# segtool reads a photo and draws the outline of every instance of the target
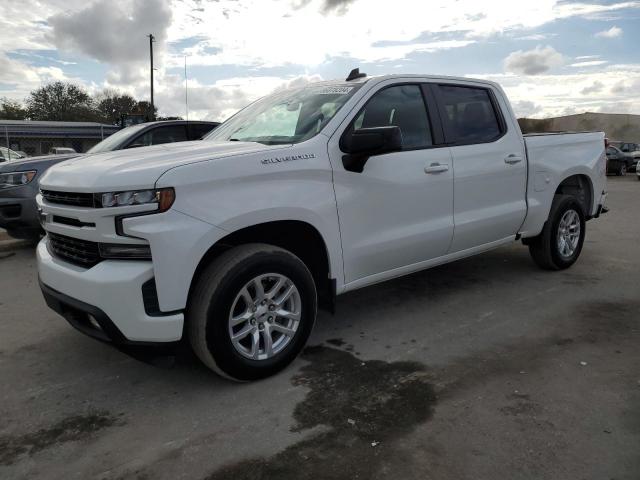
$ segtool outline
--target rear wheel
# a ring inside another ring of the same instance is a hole
[[[284,368],[294,360],[306,343],[315,322],[317,302],[315,285],[311,274],[303,262],[290,252],[274,246],[263,244],[249,244],[233,248],[223,254],[205,268],[197,281],[189,302],[187,313],[187,325],[190,341],[196,355],[209,367],[221,375],[240,381],[254,380],[272,375]]]
[[[584,240],[585,232],[585,219],[582,207],[575,197],[568,195],[556,195],[553,201],[549,217],[541,233],[529,242],[530,254],[537,265],[544,269],[551,270],[565,269],[573,265],[580,255]]]

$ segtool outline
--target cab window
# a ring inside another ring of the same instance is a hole
[[[455,143],[467,144],[492,142],[499,138],[503,132],[499,118],[493,105],[488,89],[448,85],[440,85],[439,89],[447,120],[450,134],[453,134]]]

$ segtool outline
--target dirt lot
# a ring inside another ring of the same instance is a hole
[[[579,261],[570,271],[551,273],[538,270],[530,260],[526,248],[517,245],[339,297],[337,315],[321,314],[307,352],[278,377],[251,384],[232,384],[213,375],[190,358],[181,358],[172,369],[143,364],[75,332],[64,320],[47,309],[38,289],[33,251],[0,252],[0,312],[0,478],[155,479],[421,478],[426,479],[639,479],[640,473],[640,184],[634,176],[609,179],[611,213],[588,224],[586,245]]]

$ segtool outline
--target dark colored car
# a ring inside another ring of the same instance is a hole
[[[637,165],[640,158],[640,144],[628,142],[624,142],[619,145],[617,145],[622,152],[632,155],[634,164],[631,169],[637,169]]]
[[[0,163],[0,228],[6,229],[9,234],[15,238],[30,239],[37,239],[41,232],[35,199],[38,192],[38,178],[50,167],[63,161],[80,156],[123,149],[194,140],[198,140],[220,124],[216,122],[171,120],[138,124],[123,129],[106,138],[85,153],[40,156],[22,160]]]
[[[607,161],[607,173],[611,173],[620,176],[624,175],[634,166],[636,161],[631,153],[624,152],[617,147],[609,145],[606,150]]]

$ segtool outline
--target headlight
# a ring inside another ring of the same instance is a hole
[[[35,177],[38,171],[34,170],[29,171],[17,172],[0,173],[0,188],[8,188],[12,187],[25,185],[31,182]]]
[[[105,193],[101,197],[101,203],[103,208],[115,207],[133,205],[158,204],[158,212],[163,212],[169,209],[172,205],[175,199],[175,193],[173,188],[141,190]]]

